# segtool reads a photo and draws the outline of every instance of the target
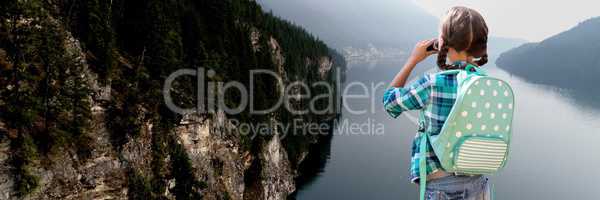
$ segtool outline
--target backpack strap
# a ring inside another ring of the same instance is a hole
[[[426,187],[427,177],[427,169],[426,156],[425,154],[428,137],[427,133],[425,132],[421,132],[421,134],[424,134],[421,139],[419,147],[420,148],[419,153],[419,174],[420,174],[419,178],[420,196],[420,200],[425,200]]]
[[[468,64],[465,68],[464,72],[465,72],[470,75],[487,76],[487,71],[477,66],[470,64]]]
[[[423,129],[420,134],[423,134],[419,145],[419,178],[420,196],[420,200],[425,200],[426,187],[427,177],[427,167],[426,158],[427,160],[425,153],[427,145],[428,139],[428,135],[424,130],[425,126],[424,121],[425,123],[424,111],[419,112],[419,119],[420,129]]]
[[[459,87],[463,85],[463,83],[467,81],[469,79],[476,76],[487,76],[487,72],[479,67],[478,67],[474,65],[468,64],[465,68],[464,70],[459,70],[458,74],[457,75],[457,81],[459,85]]]
[[[487,72],[483,69],[481,69],[481,68],[471,64],[467,64],[465,68],[463,69],[458,69],[446,70],[436,73],[439,75],[445,75],[456,74],[457,76],[457,80],[460,86],[464,81],[476,75],[477,76],[487,76]]]
[[[489,193],[490,200],[495,200],[495,191],[493,183],[488,183],[490,188],[490,195]]]

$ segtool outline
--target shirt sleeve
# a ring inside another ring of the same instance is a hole
[[[430,75],[424,75],[424,76],[411,83],[407,86],[403,87],[391,87],[386,90],[384,94],[383,99],[384,109],[394,118],[398,117],[403,111],[422,109],[426,105],[429,100],[431,89],[431,79],[432,79]]]

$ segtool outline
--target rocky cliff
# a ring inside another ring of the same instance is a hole
[[[310,156],[309,149],[323,138],[318,135],[289,134],[292,130],[279,128],[277,123],[288,123],[299,119],[305,122],[326,122],[337,114],[292,114],[281,108],[267,114],[257,115],[245,111],[238,114],[227,114],[221,111],[180,115],[167,109],[162,99],[161,86],[168,74],[178,69],[200,67],[214,70],[217,75],[207,81],[238,81],[247,85],[249,71],[253,69],[271,70],[281,77],[283,85],[298,81],[309,84],[319,81],[334,82],[342,78],[335,75],[334,69],[343,71],[344,61],[339,55],[302,29],[263,12],[255,2],[242,0],[194,1],[128,0],[98,1],[13,0],[0,6],[0,119],[0,199],[284,199],[296,189],[295,179],[299,176],[299,165]],[[181,106],[197,105],[197,89],[192,79],[182,78],[171,91],[176,103]],[[259,107],[269,106],[276,97],[277,80],[262,77],[257,80]],[[232,120],[249,124],[264,123],[270,132],[262,134],[241,130]],[[292,108],[308,108],[309,101],[294,101]],[[318,89],[310,89],[313,94],[324,93]],[[225,94],[230,99],[236,99],[236,94]]]

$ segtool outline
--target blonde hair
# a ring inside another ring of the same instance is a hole
[[[454,48],[457,52],[466,51],[469,55],[480,59],[474,62],[480,66],[486,64],[488,60],[487,50],[488,28],[481,14],[470,8],[458,6],[450,9],[442,20],[440,28],[441,40],[441,45],[439,49],[437,64],[441,69],[449,69],[456,68],[456,66],[448,65],[446,61],[447,54],[450,47]]]

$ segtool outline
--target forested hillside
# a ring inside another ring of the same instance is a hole
[[[333,82],[338,78],[327,67],[343,70],[343,58],[303,29],[263,11],[254,1],[240,0],[114,0],[110,1],[92,0],[9,0],[0,5],[0,164],[0,199],[20,199],[24,197],[35,199],[253,199],[283,198],[294,190],[293,180],[297,175],[297,168],[306,157],[309,147],[320,139],[315,136],[296,135],[287,137],[279,144],[279,129],[270,134],[250,137],[233,133],[229,136],[214,136],[232,125],[221,122],[225,118],[255,123],[277,120],[285,123],[300,118],[309,121],[327,121],[332,115],[293,115],[282,109],[263,115],[252,115],[247,111],[231,116],[222,116],[217,113],[196,114],[191,125],[182,124],[182,116],[167,109],[163,102],[162,87],[166,76],[179,69],[204,67],[217,73],[207,81],[223,81],[234,80],[248,85],[250,69],[271,69],[286,78],[285,82],[301,81],[309,84],[321,80]],[[179,78],[172,92],[176,104],[186,108],[196,105],[197,88],[194,77]],[[272,105],[277,97],[276,79],[260,76],[255,79],[258,92],[254,94],[260,108]],[[313,94],[324,93],[321,88],[310,88]],[[308,102],[300,102],[297,106],[306,107]],[[226,94],[232,100],[237,94]],[[188,140],[192,135],[201,139]]]
[[[528,43],[501,54],[496,63],[500,67],[518,76],[523,77],[529,81],[550,85],[577,91],[585,91],[584,93],[592,92],[594,95],[589,94],[589,96],[599,96],[598,91],[592,83],[598,80],[597,75],[600,71],[600,29],[600,17],[596,17],[582,22],[573,28],[538,43]]]

